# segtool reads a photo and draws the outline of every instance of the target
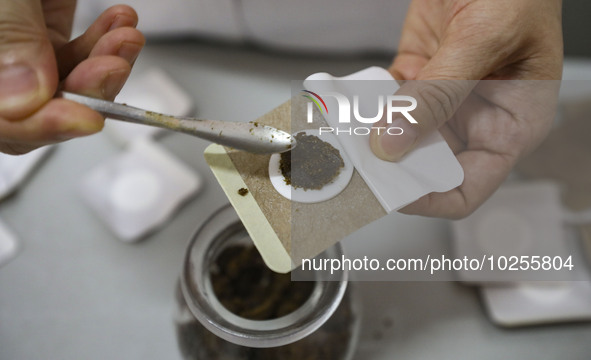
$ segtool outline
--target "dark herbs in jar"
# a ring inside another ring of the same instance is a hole
[[[337,177],[344,166],[344,162],[339,151],[329,143],[324,141],[313,135],[308,135],[301,131],[294,136],[298,145],[293,149],[287,152],[282,153],[280,157],[280,170],[285,180],[286,184],[290,185],[294,188],[302,188],[306,190],[319,190],[326,185],[330,183]]]
[[[291,281],[291,275],[276,273],[270,270],[265,264],[257,249],[253,246],[234,245],[224,249],[210,269],[210,276],[213,289],[216,296],[222,305],[231,312],[241,317],[253,320],[268,320],[280,317],[288,314],[300,307],[310,296],[314,286],[314,282],[302,281]]]
[[[278,274],[268,269],[254,246],[235,245],[224,249],[210,269],[211,280],[215,295],[223,306],[235,314],[248,319],[265,320],[276,318],[291,313],[305,303],[312,293],[315,282],[296,281],[292,282],[289,274]],[[309,360],[344,359],[351,339],[354,319],[350,295],[347,291],[335,313],[316,331],[304,338],[291,344],[273,348],[252,348],[234,344],[220,338],[208,330],[197,320],[177,324],[177,335],[181,352],[186,360]],[[181,293],[177,288],[177,300],[184,311],[189,311]]]

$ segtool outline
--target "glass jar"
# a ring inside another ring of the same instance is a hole
[[[188,245],[180,280],[176,293],[178,307],[175,319],[179,347],[185,360],[253,360],[274,359],[289,360],[314,359],[351,360],[359,337],[360,311],[352,290],[348,285],[348,273],[344,270],[330,276],[320,271],[312,272],[312,282],[291,281],[288,274],[274,274],[263,264],[246,230],[232,207],[227,204],[211,216],[195,234]],[[342,258],[342,248],[338,244],[321,255],[330,258]],[[244,255],[253,253],[259,258],[242,261]],[[308,288],[309,292],[302,299],[301,292],[291,290]],[[283,289],[279,297],[272,292],[279,287]],[[263,315],[270,307],[274,316]],[[283,283],[276,287],[278,281]]]

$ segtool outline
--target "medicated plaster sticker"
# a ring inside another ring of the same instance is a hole
[[[296,267],[306,258],[313,258],[350,234],[427,193],[434,191],[446,191],[461,184],[463,176],[462,170],[446,143],[437,134],[416,148],[417,156],[409,156],[410,161],[401,166],[388,162],[380,162],[385,174],[393,177],[378,176],[378,183],[369,177],[363,178],[352,155],[355,145],[345,144],[337,137],[344,152],[356,168],[347,186],[337,195],[324,201],[309,203],[290,201],[276,190],[270,180],[269,167],[270,155],[252,154],[215,145],[208,147],[205,152],[205,158],[268,266],[276,272],[286,272]],[[320,113],[315,110],[313,123],[307,122],[308,100],[297,93],[290,100],[255,121],[292,133],[308,129],[318,130],[328,125]],[[372,162],[376,158],[369,149],[368,137],[363,137],[365,150],[358,150],[365,154],[365,158],[356,157],[359,164]],[[380,75],[382,80],[388,71],[374,69],[368,73],[361,72],[354,75],[355,79],[367,75],[371,81]],[[396,188],[391,192],[373,193],[372,188]],[[245,196],[241,195],[241,188],[249,191]],[[389,173],[392,166],[396,169],[393,174]],[[388,73],[389,82],[395,82]],[[371,187],[367,179],[372,181]]]
[[[3,221],[0,221],[0,267],[6,264],[16,256],[18,252],[18,241],[16,236],[7,226]]]
[[[348,186],[336,196],[326,201],[314,203],[299,203],[293,202],[279,194],[270,181],[269,172],[270,155],[253,154],[216,145],[210,145],[206,150],[204,155],[215,176],[240,218],[267,265],[274,271],[285,273],[296,267],[302,257],[314,257],[354,231],[386,215],[385,211],[358,173],[354,171]],[[291,133],[295,130],[305,130],[310,124],[292,122],[292,101],[303,101],[298,98],[293,98],[255,121],[261,124],[268,125]],[[293,256],[291,247],[292,231],[292,216],[295,212],[306,216],[306,230],[313,233],[310,246],[299,247],[299,259]],[[243,196],[243,188],[248,192]],[[297,204],[296,208],[292,209],[292,204]]]
[[[485,283],[491,281],[568,280],[573,277],[568,271],[542,272],[529,270],[511,271],[503,271],[498,263],[499,259],[521,258],[523,256],[549,256],[554,257],[559,256],[565,260],[568,256],[568,248],[563,229],[563,212],[560,201],[561,188],[556,183],[546,182],[510,182],[503,185],[479,208],[467,218],[452,222],[454,254],[457,259],[477,259],[485,264],[482,269],[459,269],[456,273],[460,280],[472,283]]]
[[[540,147],[517,164],[516,169],[519,174],[533,180],[547,179],[557,181],[566,187],[562,198],[564,203],[570,210],[581,211],[591,208],[591,157],[591,142],[588,137],[591,132],[591,104],[589,100],[575,102],[566,102],[561,105],[561,114],[563,118],[560,124],[552,130]]]
[[[339,156],[343,163],[342,167],[336,171],[336,176],[325,184],[316,189],[300,187],[293,183],[293,176],[297,176],[298,173],[305,172],[305,169],[297,169],[290,166],[291,178],[287,178],[282,170],[282,157],[288,157],[291,164],[297,161],[303,162],[316,155],[297,154],[293,154],[298,150],[297,146],[294,151],[281,154],[273,154],[270,159],[269,164],[269,174],[271,182],[276,190],[283,196],[292,201],[303,203],[314,203],[326,201],[336,196],[346,188],[352,177],[354,168],[350,160],[342,148],[335,135],[328,133],[319,134],[318,129],[307,129],[309,130],[299,131],[293,134],[297,138],[303,134],[307,136],[313,136],[322,141],[327,143],[339,152]],[[317,172],[322,169],[313,168],[309,171]],[[322,164],[316,164],[317,167],[327,167]]]
[[[194,111],[194,105],[190,96],[172,79],[163,71],[157,68],[152,68],[142,72],[133,72],[130,78],[117,97],[116,102],[159,113],[176,116],[190,116]],[[136,138],[152,138],[166,131],[157,127],[124,122],[115,120],[110,120],[106,122],[105,129],[115,142],[123,146],[127,145]]]
[[[543,281],[496,285],[488,285],[481,288],[482,297],[491,321],[500,326],[509,327],[528,326],[555,323],[591,320],[591,281],[580,281],[543,282]]]
[[[384,108],[389,109],[384,99],[395,94],[400,87],[387,70],[377,67],[372,67],[347,76],[335,77],[326,73],[320,73],[309,76],[304,82],[304,87],[318,97],[325,108],[320,107],[328,125],[332,129],[357,170],[388,213],[395,211],[425,195],[432,192],[446,192],[459,186],[463,181],[463,170],[457,159],[440,133],[436,131],[424,139],[398,162],[389,162],[377,158],[370,148],[368,135],[374,126],[370,119],[356,120],[362,116],[378,114],[378,120],[380,112],[386,117]],[[303,104],[306,108],[311,103],[307,102]],[[404,111],[397,116],[404,116]]]
[[[183,203],[197,192],[202,183],[199,175],[182,163],[160,146],[146,139],[136,139],[124,153],[96,167],[84,176],[81,186],[81,194],[88,204],[110,229],[123,241],[130,242],[139,240],[147,234],[163,225]]]

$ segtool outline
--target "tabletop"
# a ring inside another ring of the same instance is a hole
[[[173,324],[174,301],[173,294],[187,240],[196,229],[214,210],[228,202],[202,157],[207,142],[180,134],[166,134],[157,141],[204,178],[204,186],[200,193],[183,206],[171,220],[139,243],[129,244],[117,240],[83,202],[77,192],[81,176],[99,163],[122,151],[105,133],[60,144],[51,155],[16,194],[0,203],[0,216],[20,238],[21,249],[17,257],[0,269],[0,359],[14,360],[27,359],[180,359]],[[361,336],[356,359],[394,359],[589,359],[591,352],[591,325],[587,323],[545,326],[508,330],[497,327],[488,320],[477,289],[454,282],[354,282],[362,297],[363,316]],[[336,75],[344,75],[374,65],[388,67],[387,57],[324,57],[274,53],[248,48],[185,41],[150,42],[138,60],[132,76],[154,67],[161,69],[189,94],[200,117],[250,122],[290,98],[290,80],[302,79],[313,72],[328,71]],[[449,222],[443,220],[406,216],[396,214],[380,220],[344,241],[346,251],[352,256],[367,250],[369,238],[374,252],[411,254],[428,248],[447,254],[450,246]],[[590,78],[591,65],[584,61],[571,61],[566,75],[576,78],[583,72]]]

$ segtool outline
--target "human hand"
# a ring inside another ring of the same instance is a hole
[[[64,90],[94,97],[112,100],[121,89],[131,71],[131,67],[145,42],[143,35],[136,29],[137,15],[131,7],[120,5],[109,8],[78,39],[70,40],[76,0],[0,0],[0,103],[0,151],[12,154],[22,154],[41,146],[95,133],[102,129],[105,120],[100,114],[86,107],[67,100],[52,98],[59,87]]]
[[[399,52],[389,70],[397,80],[405,80],[398,93],[415,97],[419,106],[411,113],[418,123],[413,125],[402,119],[391,124],[405,129],[403,135],[395,136],[372,134],[369,142],[376,156],[389,161],[398,161],[423,138],[436,129],[440,131],[456,155],[464,170],[465,176],[462,186],[445,193],[431,193],[402,209],[403,213],[449,218],[461,218],[467,216],[485,201],[501,184],[519,159],[537,146],[548,132],[555,113],[559,83],[562,74],[563,48],[561,24],[561,0],[413,0],[408,12],[399,47]],[[474,81],[483,79],[500,81]],[[551,81],[532,81],[528,80],[555,80]]]

